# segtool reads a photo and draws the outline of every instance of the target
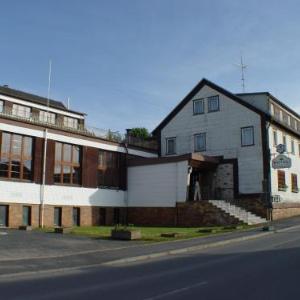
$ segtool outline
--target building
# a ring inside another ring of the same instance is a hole
[[[87,130],[85,126],[85,114],[67,109],[62,103],[12,89],[5,86],[0,88],[0,222],[1,226],[17,227],[21,225],[44,226],[60,226],[109,224],[119,221],[120,216],[117,208],[126,206],[127,196],[127,185],[126,160],[136,156],[147,157],[157,157],[156,152],[114,141],[108,138],[111,133],[104,134],[105,138],[98,137],[100,133]]]
[[[61,226],[113,224],[123,221],[143,225],[171,225],[194,226],[210,224],[225,224],[239,221],[213,201],[204,200],[225,200],[261,217],[275,219],[300,214],[298,181],[300,169],[300,116],[269,93],[234,94],[203,78],[192,90],[168,115],[152,133],[157,138],[158,150],[151,149],[142,143],[138,145],[110,138],[110,133],[104,134],[85,128],[85,114],[68,110],[62,103],[11,89],[7,87],[0,87],[0,225],[14,227],[25,225]],[[272,160],[276,155],[276,145],[282,143],[287,146],[288,155],[292,161],[292,168],[281,170],[272,169]]]

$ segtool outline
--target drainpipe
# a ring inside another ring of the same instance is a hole
[[[266,122],[266,150],[268,157],[267,156],[268,162],[268,166],[266,182],[267,189],[266,192],[266,200],[268,205],[269,213],[268,219],[272,220],[272,207],[273,207],[271,199],[271,172],[270,161],[270,157],[269,138],[269,133],[270,123],[268,122]]]
[[[125,159],[126,177],[126,183],[125,181],[126,189],[124,194],[125,206],[125,225],[128,225],[128,204],[129,206],[128,199],[128,152],[128,140],[126,140],[125,144],[124,142],[125,150]]]
[[[40,192],[40,227],[44,228],[44,210],[45,194],[45,190],[46,172],[46,167],[47,149],[47,135],[48,131],[46,128],[44,131],[44,146],[43,157],[42,176],[42,182]]]

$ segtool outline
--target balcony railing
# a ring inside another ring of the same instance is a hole
[[[146,140],[134,137],[128,136],[117,131],[113,131],[109,129],[101,129],[94,127],[86,127],[82,124],[78,124],[77,128],[68,127],[62,122],[56,120],[55,124],[42,120],[37,116],[31,115],[30,117],[26,117],[16,116],[10,112],[4,111],[0,113],[0,117],[5,117],[3,118],[10,119],[30,123],[41,126],[54,129],[67,131],[73,133],[102,139],[114,142],[122,143],[126,143],[129,145],[140,147],[151,150],[158,150],[157,142],[152,139]]]

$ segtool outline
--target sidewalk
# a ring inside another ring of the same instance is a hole
[[[143,244],[135,243],[127,247],[122,248],[118,247],[107,249],[103,248],[73,254],[69,253],[64,256],[50,257],[42,257],[1,261],[0,266],[0,280],[19,274],[26,274],[32,272],[44,272],[52,270],[60,271],[76,269],[87,267],[105,265],[110,265],[135,261],[146,260],[156,257],[161,257],[175,254],[184,253],[188,251],[199,250],[211,247],[215,247],[245,240],[262,237],[268,235],[273,234],[273,232],[263,232],[261,228],[256,228],[251,230],[235,232],[192,239],[158,243],[152,244]],[[298,217],[272,223],[276,230],[283,230],[295,226],[300,226],[300,218]]]

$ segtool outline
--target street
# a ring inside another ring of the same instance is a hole
[[[299,299],[299,289],[298,284],[300,272],[300,229],[298,228],[248,241],[236,243],[226,246],[204,250],[200,252],[168,257],[145,262],[101,267],[78,270],[71,272],[57,272],[46,275],[37,274],[26,278],[5,279],[0,283],[1,299],[129,299],[153,300],[158,299],[277,299]]]

